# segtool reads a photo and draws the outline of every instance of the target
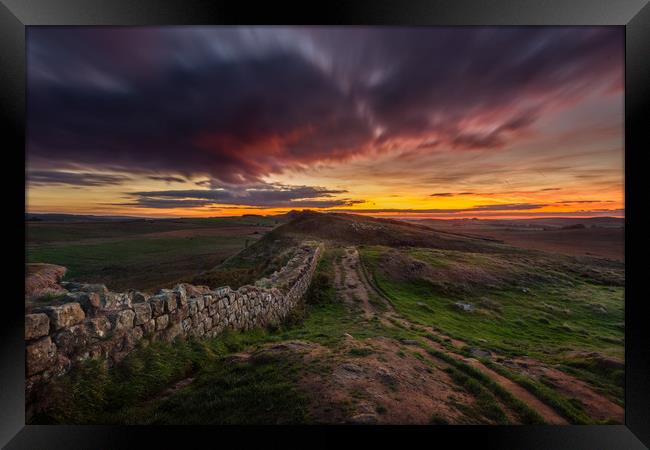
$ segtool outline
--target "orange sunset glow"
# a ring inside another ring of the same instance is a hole
[[[304,209],[409,218],[499,218],[624,216],[623,129],[623,44],[621,30],[606,28],[402,29],[380,28],[264,28],[173,27],[162,29],[31,29],[28,34],[28,71],[27,212],[149,217],[204,217],[278,213]],[[123,46],[136,39],[140,46]]]

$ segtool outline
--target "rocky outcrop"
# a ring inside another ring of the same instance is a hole
[[[104,359],[110,366],[121,360],[142,341],[161,341],[170,342],[176,339],[215,337],[226,329],[245,330],[281,322],[298,303],[308,289],[322,249],[319,243],[303,243],[284,267],[269,277],[234,290],[227,286],[211,289],[204,286],[178,285],[171,289],[163,289],[151,297],[139,292],[116,293],[108,291],[104,286],[78,283],[61,283],[67,291],[63,304],[34,308],[25,317],[27,396],[37,386],[68,371],[75,363],[90,358]]]
[[[25,296],[28,300],[49,295],[58,295],[66,292],[61,287],[59,283],[67,271],[65,267],[56,265],[39,263],[37,264],[28,264],[25,282]]]

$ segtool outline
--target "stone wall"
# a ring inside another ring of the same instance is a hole
[[[110,366],[120,361],[142,341],[172,341],[176,339],[214,337],[226,329],[245,330],[281,322],[297,304],[308,289],[323,246],[309,241],[302,244],[284,267],[269,277],[235,290],[225,287],[213,289],[203,286],[180,284],[171,289],[164,289],[152,296],[134,291],[118,293],[108,291],[105,285],[73,283],[61,283],[68,292],[61,304],[33,309],[25,318],[26,362],[26,385],[28,397],[34,387],[65,373],[77,362],[90,358],[103,358]]]

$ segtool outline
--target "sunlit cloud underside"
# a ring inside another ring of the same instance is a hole
[[[28,29],[27,205],[30,212],[172,217],[275,214],[295,209],[364,213],[377,216],[453,218],[462,217],[623,216],[623,31],[619,27],[391,28],[367,27],[152,27],[142,28],[40,27]]]

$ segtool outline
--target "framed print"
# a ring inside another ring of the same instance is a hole
[[[644,2],[409,2],[337,2],[285,11],[274,4],[257,7],[226,2],[2,2],[3,110],[10,128],[10,188],[16,251],[4,310],[2,378],[2,442],[8,448],[119,448],[137,445],[184,445],[187,436],[248,441],[264,434],[279,443],[299,435],[338,441],[354,437],[401,440],[410,435],[447,444],[511,448],[642,448],[649,443],[648,336],[644,313],[641,202],[645,189],[640,158],[649,143],[644,121],[647,111],[650,7]]]

